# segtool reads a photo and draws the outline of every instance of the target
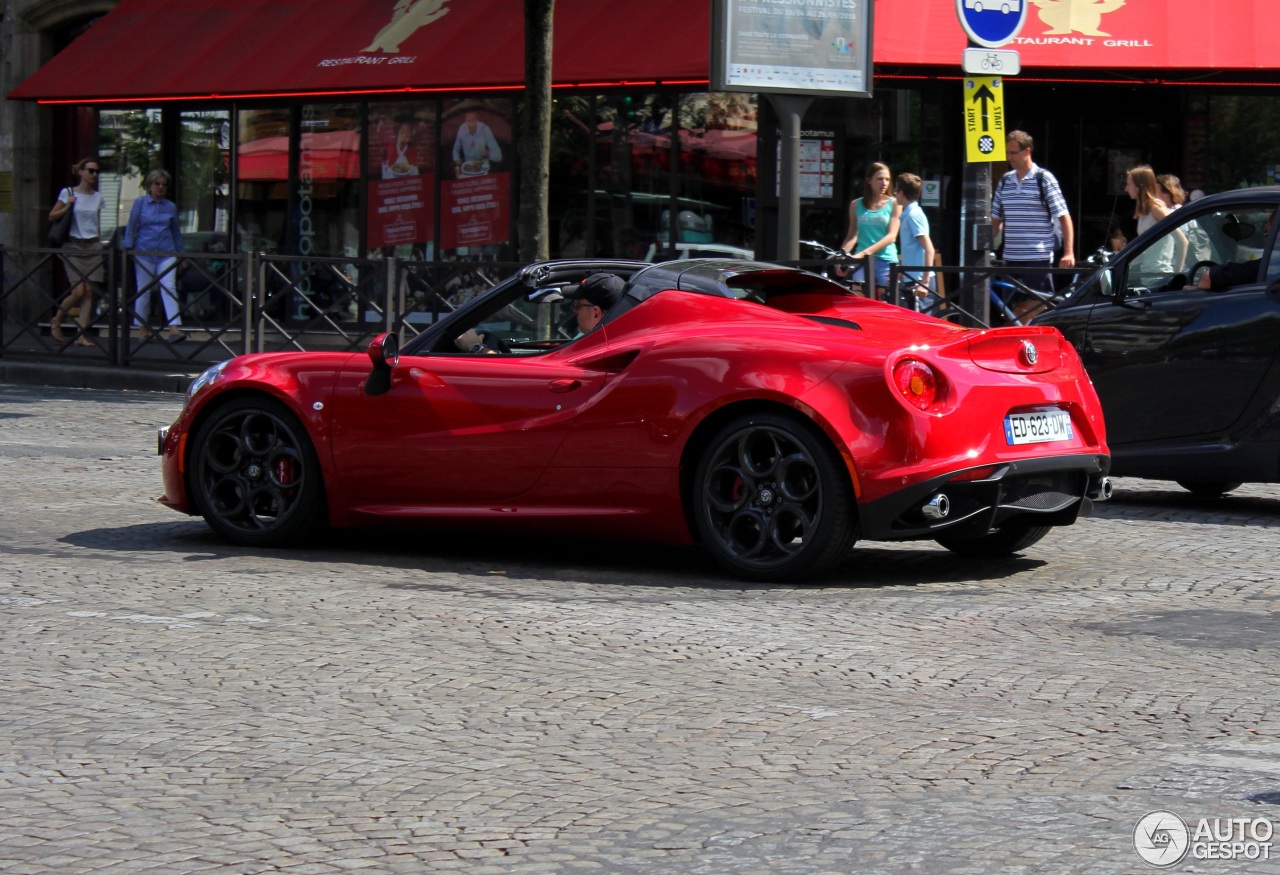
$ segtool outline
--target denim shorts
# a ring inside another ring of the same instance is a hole
[[[875,286],[884,288],[888,286],[889,281],[890,265],[895,263],[876,257],[872,259],[875,271]],[[863,273],[861,264],[851,272],[851,282],[858,283],[864,283],[862,276]]]

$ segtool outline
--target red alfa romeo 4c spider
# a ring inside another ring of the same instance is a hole
[[[969,329],[855,296],[839,285],[805,271],[752,262],[706,259],[657,264],[591,260],[536,263],[446,316],[400,348],[396,334],[381,335],[363,353],[285,352],[242,356],[212,367],[193,383],[183,412],[160,436],[166,505],[202,517],[221,535],[244,546],[300,542],[330,526],[508,527],[702,545],[731,573],[748,580],[799,580],[827,573],[848,555],[855,540],[933,540],[959,553],[998,555],[1025,550],[1055,526],[1068,525],[1110,493],[1109,458],[1100,404],[1073,348],[1052,327]],[[624,278],[625,292],[594,329],[580,334],[565,292],[599,271]]]

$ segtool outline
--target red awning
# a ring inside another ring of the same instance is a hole
[[[77,103],[326,94],[519,89],[523,81],[523,2],[512,0],[122,0],[116,8],[9,95],[13,98]],[[1030,4],[1022,34],[1006,48],[1017,49],[1025,72],[1153,71],[1146,78],[1160,78],[1162,72],[1280,70],[1280,15],[1274,14],[1273,0],[1022,0]],[[555,21],[553,79],[557,86],[701,84],[709,80],[710,4],[673,0],[557,0]],[[874,64],[958,70],[966,43],[952,0],[874,0]]]
[[[1158,71],[1199,70],[1280,70],[1280,15],[1276,15],[1274,0],[1032,0],[1023,0],[1028,6],[1026,21],[1018,37],[1004,48],[1018,51],[1023,70],[1058,71],[1145,70]],[[959,24],[954,0],[877,0],[874,9],[874,60],[877,65],[924,65],[959,69],[967,40]]]
[[[517,0],[171,0],[121,0],[120,4],[10,94],[9,98],[80,103],[290,95],[515,89],[523,87],[523,2]],[[640,85],[677,82],[705,83],[708,77],[709,15],[691,14],[687,0],[603,3],[598,0],[557,0],[555,20],[553,76],[556,85]]]

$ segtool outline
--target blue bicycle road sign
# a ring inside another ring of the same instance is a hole
[[[997,48],[1009,42],[1019,33],[1025,21],[1030,0],[956,0],[956,7],[961,26],[974,44],[989,48]]]

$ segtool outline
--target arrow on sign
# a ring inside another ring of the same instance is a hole
[[[988,105],[991,101],[996,101],[996,95],[984,84],[975,94],[973,98],[973,102],[981,102],[982,128],[984,132],[988,130],[988,120],[989,116]]]

